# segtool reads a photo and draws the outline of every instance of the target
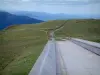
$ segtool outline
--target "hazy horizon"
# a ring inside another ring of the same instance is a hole
[[[96,0],[80,0],[82,1],[78,0],[47,0],[49,1],[45,0],[40,1],[42,0],[3,0],[1,1],[0,2],[0,8],[1,10],[10,11],[24,11],[39,12],[44,12],[53,14],[57,14],[61,13],[65,14],[78,15],[100,15],[100,9],[99,11],[100,7],[100,1]]]

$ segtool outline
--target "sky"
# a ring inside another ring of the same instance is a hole
[[[69,14],[73,14],[80,15],[78,14],[82,15],[80,14],[85,15],[100,15],[100,0],[0,0],[0,8],[1,10],[12,11],[31,11],[40,12],[55,13],[62,13]]]

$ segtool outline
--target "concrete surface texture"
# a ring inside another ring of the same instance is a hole
[[[55,47],[54,39],[53,41],[49,41],[45,47],[43,51],[37,60],[29,74],[30,75],[56,75],[56,55],[55,51],[56,53],[55,49],[56,45]]]
[[[100,75],[100,56],[90,51],[90,50],[95,51],[97,51],[98,54],[99,49],[94,47],[97,46],[98,48],[99,44],[98,43],[87,41],[86,40],[76,39],[74,41],[76,40],[76,42],[71,41],[71,40],[55,41],[55,40],[53,37],[46,45],[43,51],[37,60],[30,72],[29,75]],[[92,43],[92,47],[91,44],[91,42]],[[89,50],[86,49],[88,48]],[[78,42],[79,41],[81,42]],[[84,48],[85,47],[87,48]]]
[[[99,48],[100,44],[98,43],[89,41],[80,39],[71,39],[72,42],[86,49],[87,50],[92,52],[100,56],[100,46]]]
[[[89,44],[90,45],[95,46],[100,48],[100,43],[93,42],[81,39],[73,38],[74,40],[78,41]]]
[[[65,67],[67,68],[66,72],[67,70],[67,75],[100,75],[100,56],[97,55],[87,50],[86,50],[78,45],[77,45],[70,41],[58,41],[57,43],[60,51],[65,63]]]

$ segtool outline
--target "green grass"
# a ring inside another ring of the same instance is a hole
[[[38,26],[33,25],[33,28],[31,27],[33,29],[30,29],[26,27],[23,25],[23,28],[21,28],[22,26],[20,26],[13,28],[5,30],[2,31],[1,41],[0,50],[0,71],[1,71],[3,75],[27,75],[30,70],[32,67],[33,63],[34,63],[41,52],[43,48],[47,41],[46,35],[45,32],[41,31],[37,28],[37,31],[36,28]],[[21,30],[21,29],[25,29],[26,30]],[[32,25],[28,25],[30,26]]]
[[[33,66],[33,65],[43,49],[47,41],[47,36],[45,31],[43,30],[45,29],[54,28],[62,24],[66,21],[66,23],[64,27],[60,30],[55,33],[56,37],[75,37],[89,40],[93,41],[100,42],[100,20],[54,20],[56,21],[43,22],[45,23],[37,24],[20,25],[18,26],[16,25],[8,28],[4,30],[0,31],[0,74],[5,75],[28,75],[29,72]]]
[[[99,42],[100,42],[100,20],[67,20],[66,23],[62,29],[57,32],[56,31],[56,36],[65,37],[73,37],[80,38],[92,41]]]

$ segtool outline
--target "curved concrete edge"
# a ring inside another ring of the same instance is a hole
[[[100,48],[100,43],[95,42],[86,40],[76,38],[72,38],[75,40],[86,43],[93,46],[98,47]]]
[[[88,43],[80,41],[75,39],[71,39],[72,42],[86,49],[87,50],[93,52],[91,53],[95,53],[95,54],[100,56],[100,48],[98,46],[92,45]]]
[[[53,41],[48,41],[48,42],[45,47],[43,51],[37,60],[30,72],[29,75],[56,75],[56,48],[55,44],[57,44]]]

